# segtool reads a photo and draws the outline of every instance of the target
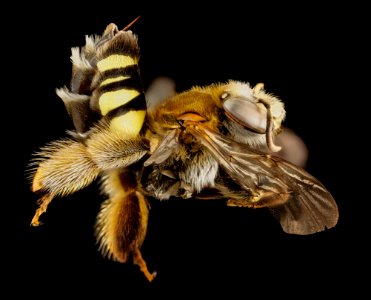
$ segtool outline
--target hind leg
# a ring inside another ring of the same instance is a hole
[[[73,193],[91,184],[99,175],[99,171],[96,165],[90,158],[86,152],[86,148],[82,143],[72,140],[64,140],[56,141],[45,147],[38,154],[39,157],[33,162],[38,164],[36,171],[33,176],[32,181],[32,192],[43,194],[38,202],[39,207],[36,211],[31,223],[32,226],[37,226],[41,224],[39,220],[40,216],[46,211],[49,204],[56,197],[62,197]]]
[[[153,280],[156,273],[150,273],[140,251],[141,246],[145,238],[147,228],[149,209],[146,199],[140,191],[138,191],[136,173],[129,170],[115,170],[107,173],[104,179],[102,188],[108,194],[109,198],[103,203],[97,218],[96,227],[96,234],[102,254],[122,263],[127,262],[128,258],[132,256],[134,263],[138,265],[145,276],[149,281]]]

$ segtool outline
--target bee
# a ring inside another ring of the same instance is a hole
[[[32,227],[40,225],[40,217],[54,198],[67,196],[78,191],[100,178],[102,191],[108,197],[103,202],[96,221],[95,231],[99,249],[103,255],[122,263],[132,259],[150,282],[154,279],[156,272],[150,272],[140,250],[146,235],[149,212],[149,196],[164,201],[173,197],[187,199],[224,199],[228,206],[255,208],[268,208],[280,223],[284,232],[303,235],[315,233],[336,226],[338,219],[338,207],[331,194],[319,181],[304,170],[273,154],[281,148],[274,143],[274,137],[279,134],[286,114],[283,102],[277,97],[265,91],[263,83],[251,88],[250,83],[232,80],[224,83],[216,83],[206,86],[195,86],[186,91],[169,96],[161,101],[146,101],[144,88],[140,75],[138,37],[127,26],[122,30],[112,23],[107,26],[102,35],[86,36],[86,46],[72,48],[72,73],[70,88],[64,87],[56,90],[57,95],[62,99],[75,127],[68,137],[49,143],[38,151],[30,164],[33,192],[40,194],[39,205],[31,222]]]

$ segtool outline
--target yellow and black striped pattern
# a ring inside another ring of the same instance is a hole
[[[146,113],[146,105],[142,83],[139,73],[139,68],[138,64],[139,56],[139,49],[136,37],[129,31],[121,31],[112,40],[106,43],[98,54],[97,70],[99,75],[99,83],[96,90],[96,105],[102,116],[110,120],[110,129],[122,133],[126,136],[136,136],[139,134],[144,122]]]

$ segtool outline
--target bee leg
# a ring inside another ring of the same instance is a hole
[[[33,226],[38,226],[43,224],[39,221],[40,216],[44,213],[45,213],[50,202],[52,201],[53,197],[53,196],[49,194],[45,194],[38,200],[38,204],[39,206],[36,211],[35,214],[32,219],[31,224]]]
[[[96,227],[96,235],[102,254],[122,263],[126,263],[130,255],[133,255],[134,263],[138,265],[140,269],[149,281],[153,280],[156,273],[149,273],[145,260],[141,256],[140,248],[143,243],[146,233],[148,220],[149,208],[146,200],[142,193],[138,191],[137,176],[135,172],[128,170],[116,170],[108,172],[104,177],[102,188],[110,197],[103,203],[97,218]]]
[[[142,272],[148,280],[148,281],[152,282],[155,277],[156,277],[157,273],[157,272],[150,273],[148,270],[147,265],[145,261],[142,256],[141,252],[140,252],[139,248],[135,248],[133,252],[133,259],[135,264],[137,264]]]
[[[133,137],[122,134],[116,130],[112,130],[105,124],[101,124],[92,130],[86,142],[87,151],[94,162],[99,168],[100,170],[107,171],[114,169],[125,168],[135,163],[148,153],[149,148],[149,144],[148,140],[140,136]]]
[[[93,182],[99,174],[99,170],[86,152],[86,148],[82,143],[72,140],[62,140],[54,142],[43,148],[35,162],[38,166],[32,180],[32,191],[36,193],[41,193],[42,195],[38,202],[39,207],[36,211],[31,223],[32,226],[37,226],[41,224],[39,220],[40,216],[46,211],[49,204],[54,198],[58,196],[62,197],[73,193],[85,187]]]
[[[284,204],[288,199],[290,195],[289,193],[276,193],[269,191],[260,191],[251,197],[243,199],[234,199],[232,198],[227,201],[227,205],[230,206],[236,206],[253,208],[272,207],[278,206]]]

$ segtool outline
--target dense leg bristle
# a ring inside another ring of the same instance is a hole
[[[140,252],[140,248],[145,238],[147,227],[149,209],[145,198],[142,193],[136,190],[137,186],[135,175],[133,172],[122,172],[116,170],[107,174],[104,179],[103,185],[103,189],[110,198],[103,203],[96,222],[96,235],[100,250],[102,254],[116,261],[122,262],[126,262],[131,255],[133,255],[134,262],[138,265],[143,273],[150,282],[155,276],[148,271],[146,263],[142,257]]]

